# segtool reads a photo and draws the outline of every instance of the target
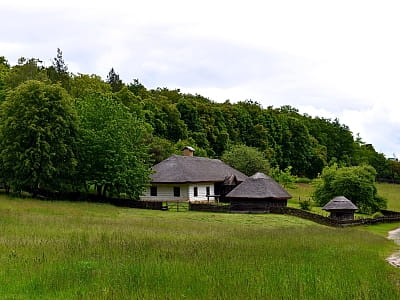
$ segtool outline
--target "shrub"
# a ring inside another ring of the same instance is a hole
[[[303,200],[305,201],[301,201],[299,202],[301,209],[309,211],[311,210],[311,201],[309,200]]]
[[[280,170],[279,167],[272,168],[271,177],[282,185],[286,188],[296,188],[296,186],[292,183],[294,183],[296,178],[291,173],[292,167],[290,166],[284,169],[286,170]]]
[[[375,212],[372,216],[373,218],[377,218],[384,217],[384,215],[379,211]]]

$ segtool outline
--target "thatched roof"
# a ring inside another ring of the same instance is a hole
[[[238,181],[235,175],[231,174],[233,175],[226,176],[223,182],[223,185],[228,186],[236,186],[238,183]]]
[[[226,198],[235,198],[258,199],[264,199],[269,198],[285,200],[293,197],[285,190],[274,180],[266,175],[262,173],[257,173],[247,179],[239,185],[226,195]]]
[[[200,157],[171,155],[172,156],[152,167],[155,173],[151,175],[151,183],[187,183],[194,182],[192,183],[205,182],[223,182],[227,176],[234,175],[240,183],[241,182],[248,178],[246,175],[227,165],[220,160]]]
[[[336,197],[327,203],[322,209],[326,211],[337,210],[352,210],[354,211],[358,209],[359,208],[350,201],[350,200],[343,196],[339,196],[337,197]]]

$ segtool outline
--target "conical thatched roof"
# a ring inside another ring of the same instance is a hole
[[[337,210],[352,210],[354,211],[358,209],[359,208],[350,201],[350,200],[343,196],[339,196],[337,197],[336,197],[327,203],[322,209],[326,211]]]
[[[285,190],[274,180],[266,175],[262,173],[257,173],[247,179],[239,185],[226,195],[226,198],[239,198],[260,199],[264,199],[268,198],[279,199],[284,200],[293,197]]]
[[[234,175],[239,182],[241,182],[248,178],[246,175],[222,162],[221,160],[190,156],[183,156],[173,155],[152,167],[155,173],[151,175],[151,183],[187,183],[191,182],[195,183],[202,182],[223,182],[227,176]]]

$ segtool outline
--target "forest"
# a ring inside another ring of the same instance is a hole
[[[189,145],[196,149],[196,155],[223,159],[231,156],[233,149],[250,150],[264,165],[266,170],[289,170],[291,174],[299,177],[316,178],[327,165],[351,166],[369,165],[376,169],[378,179],[386,180],[400,179],[400,163],[394,159],[389,159],[374,149],[373,145],[365,143],[360,136],[354,135],[348,127],[337,119],[329,119],[302,114],[292,106],[263,107],[256,101],[248,100],[232,103],[228,100],[221,104],[200,95],[183,93],[178,89],[163,87],[148,89],[137,79],[124,83],[112,67],[105,81],[96,74],[74,74],[68,71],[68,65],[64,61],[62,52],[59,48],[50,66],[46,66],[39,58],[21,58],[12,67],[3,55],[0,59],[0,181],[6,188],[15,191],[27,191],[35,195],[45,191],[67,192],[96,190],[99,195],[125,195],[130,198],[137,199],[149,182],[150,166],[181,150],[184,146]],[[247,159],[240,152],[233,157],[240,161]]]

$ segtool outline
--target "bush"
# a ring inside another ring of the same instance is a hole
[[[372,216],[373,218],[377,218],[384,217],[384,215],[379,211],[375,212]]]
[[[272,168],[271,177],[282,185],[286,188],[296,188],[296,186],[292,183],[294,183],[296,179],[291,173],[292,167],[290,166],[283,170],[283,171],[279,169],[279,167]]]
[[[301,209],[309,211],[311,210],[311,201],[309,200],[303,200],[305,201],[301,201],[299,202]]]

